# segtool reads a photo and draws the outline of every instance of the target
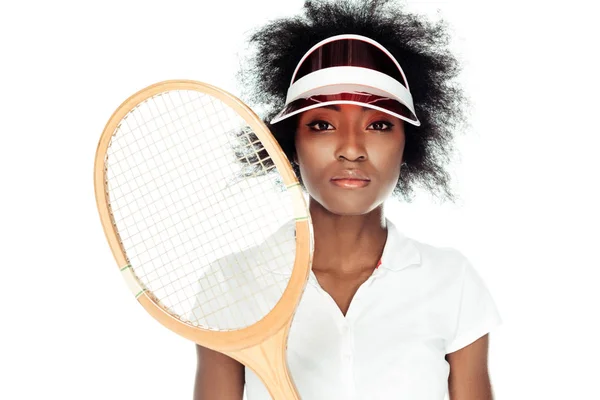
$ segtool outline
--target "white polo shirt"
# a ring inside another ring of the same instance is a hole
[[[356,293],[345,317],[330,295],[320,287],[316,278],[312,273],[293,320],[288,341],[287,359],[291,374],[303,400],[385,400],[396,399],[419,400],[444,400],[448,390],[449,365],[444,356],[464,347],[489,332],[501,323],[499,312],[485,284],[465,256],[453,248],[428,245],[405,236],[387,219],[388,235],[380,265]],[[248,400],[271,400],[270,395],[258,377],[246,367],[246,394]]]

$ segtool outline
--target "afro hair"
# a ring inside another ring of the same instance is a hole
[[[396,58],[402,67],[407,79],[421,126],[405,125],[406,140],[400,177],[392,196],[410,202],[414,199],[414,185],[422,186],[437,199],[455,201],[455,196],[450,187],[450,177],[446,167],[454,150],[453,145],[454,133],[465,121],[463,110],[467,101],[462,89],[454,82],[460,71],[459,62],[448,49],[450,37],[447,24],[442,19],[436,22],[428,21],[422,16],[406,12],[401,4],[393,0],[341,1],[305,1],[301,14],[296,16],[277,19],[254,31],[249,38],[252,53],[245,61],[238,75],[242,88],[243,97],[251,104],[256,105],[264,110],[263,119],[289,159],[293,161],[295,152],[294,141],[297,118],[291,117],[275,124],[268,123],[283,107],[291,77],[298,62],[311,47],[322,40],[338,34],[359,34],[370,38],[380,43]],[[298,166],[293,163],[296,174],[301,179]]]

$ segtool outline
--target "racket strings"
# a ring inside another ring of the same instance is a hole
[[[277,271],[268,271],[260,267],[253,272],[260,272],[258,276],[255,274],[248,276],[244,274],[238,274],[233,276],[235,285],[228,290],[240,290],[246,287],[254,281],[261,278],[271,282],[261,286],[261,290],[268,291],[272,289],[272,288],[279,289],[280,282],[273,278],[273,273],[286,274],[286,280],[288,280],[291,274],[291,268],[288,268],[287,272]],[[200,309],[201,315],[206,319],[224,312],[228,307],[235,306],[240,306],[248,303],[255,295],[253,292],[248,291],[246,295],[240,298],[232,304],[225,304],[213,310],[204,310],[202,306],[203,302],[199,302],[195,307]],[[215,270],[211,275],[221,283],[225,283],[224,279],[218,280],[216,272]],[[249,325],[256,321],[244,318],[244,324]],[[282,259],[280,264],[289,264],[289,260]],[[184,322],[198,323],[196,321],[188,319]],[[215,298],[217,297],[213,290],[209,293]],[[244,317],[248,314],[240,314]],[[246,279],[241,280],[241,276]]]
[[[238,149],[236,153],[239,160],[243,160],[250,166],[260,166],[260,168],[255,171],[258,175],[267,172],[275,167],[274,163],[267,151],[264,147],[262,143],[251,129],[243,129],[237,134],[241,137],[244,137],[246,144],[242,149]]]
[[[271,240],[267,254],[251,252],[272,237],[276,230],[293,218],[289,196],[282,186],[274,164],[262,144],[241,118],[225,104],[207,95],[189,91],[172,91],[152,98],[132,110],[115,132],[106,159],[106,185],[113,217],[124,249],[136,275],[157,301],[173,315],[190,324],[216,330],[238,329],[250,325],[268,313],[283,292],[291,273],[295,242],[293,235],[287,235],[283,241]]]
[[[167,295],[169,294],[171,293],[167,293]],[[167,248],[166,250],[168,250]]]
[[[248,136],[248,147],[258,144],[262,145],[258,149],[252,146],[254,157],[246,155],[237,159],[240,161],[245,161],[248,166],[261,166],[260,172],[245,176],[257,176],[260,174],[267,173],[275,169],[275,164],[265,165],[266,160],[270,160],[270,156],[259,156],[262,152],[266,151],[259,140],[257,139],[251,142],[252,138],[248,135],[252,134],[255,138],[254,132],[245,131],[244,133]],[[112,185],[108,188],[112,193],[121,187]],[[139,125],[133,128],[129,127],[128,128],[131,132],[139,128]],[[194,181],[189,181],[184,187],[193,185]],[[117,175],[113,175],[111,182],[120,177]],[[176,168],[182,167],[184,160],[180,164],[173,166]],[[142,176],[134,176],[129,178],[135,180]],[[157,188],[160,189],[168,184],[166,182]],[[167,128],[168,124],[163,126]],[[167,151],[172,149],[166,148]],[[147,171],[151,173],[155,171]],[[127,217],[127,214],[122,217]],[[152,203],[148,204],[152,206]]]
[[[143,117],[147,118],[147,114],[143,116],[135,111],[142,109],[141,105],[138,105],[138,107],[134,108],[131,112],[126,115],[116,129],[117,132],[123,130],[123,124],[126,124],[125,130],[133,133],[133,132],[144,129],[146,134],[151,135],[158,133],[162,129],[168,128],[165,124],[161,125],[156,125],[156,120],[159,116],[140,121],[138,120]],[[138,147],[135,152],[131,151],[128,156],[135,155],[149,151],[152,144],[146,142],[145,146]],[[132,127],[129,125],[130,118],[136,119],[136,125]],[[172,150],[177,143],[173,142],[170,148],[168,146],[165,150],[167,151]],[[180,104],[177,108],[183,108],[192,101]],[[136,179],[141,176],[129,176],[128,179]],[[112,178],[119,178],[119,174],[114,174]],[[159,156],[160,155],[155,153],[152,158]],[[129,170],[124,170],[123,173],[132,171]],[[194,124],[190,120],[189,125]],[[125,180],[122,182],[126,183],[129,181]],[[157,164],[157,168],[162,165]],[[148,103],[149,107],[152,103]],[[112,141],[109,146],[114,143]],[[159,97],[160,95],[155,96]]]
[[[291,272],[291,270],[289,270],[284,272],[278,271],[269,271],[270,274],[285,274],[288,279]],[[181,257],[183,257],[183,255],[180,256],[171,260],[175,262],[180,261]],[[257,271],[264,271],[264,269],[259,263]],[[167,252],[171,250],[175,250],[175,248],[171,247],[173,248],[165,248],[164,251]],[[258,278],[266,278],[265,274],[262,274],[262,276],[258,276]],[[189,241],[183,243],[184,245],[188,243],[191,243],[191,240],[187,240]],[[206,251],[211,250],[209,251],[213,251],[216,249],[208,249],[204,251]],[[179,279],[189,277],[186,275],[182,276],[184,277],[179,278]],[[250,282],[246,281],[245,280],[244,284],[248,284]],[[183,265],[188,266],[192,263],[187,263],[189,264],[185,264]],[[213,271],[213,276],[216,272],[217,271]],[[239,287],[244,286],[242,285],[238,285]],[[150,283],[151,282],[153,281],[149,279]],[[162,277],[156,277],[160,279]]]

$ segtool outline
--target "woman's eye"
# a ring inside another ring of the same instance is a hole
[[[308,124],[306,125],[310,128],[315,131],[321,131],[334,129],[332,125],[327,122],[319,120],[320,121],[315,121]]]
[[[385,121],[377,121],[375,122],[368,126],[372,128],[374,130],[386,131],[391,130],[391,129],[394,125],[389,122]]]

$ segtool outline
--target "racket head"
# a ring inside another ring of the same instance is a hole
[[[94,182],[97,205],[105,234],[116,262],[133,294],[151,316],[167,328],[200,345],[219,351],[232,351],[245,348],[262,341],[290,324],[308,278],[311,266],[314,245],[310,215],[298,181],[286,156],[263,122],[252,110],[236,97],[217,87],[201,82],[189,80],[171,80],[157,83],[140,90],[123,102],[110,118],[104,129],[97,148],[94,171]],[[248,326],[238,329],[217,331],[185,322],[166,309],[133,271],[116,222],[113,214],[107,177],[107,156],[113,137],[126,117],[139,106],[148,100],[162,94],[175,91],[190,91],[209,96],[223,103],[240,116],[260,141],[276,167],[283,184],[287,188],[294,211],[295,243],[295,255],[290,278],[279,300],[263,318]]]

